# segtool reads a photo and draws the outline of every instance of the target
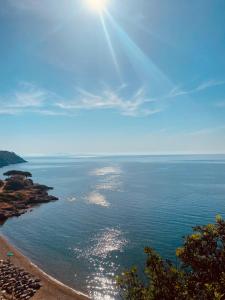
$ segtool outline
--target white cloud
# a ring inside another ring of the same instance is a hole
[[[185,95],[193,94],[211,88],[218,86],[225,85],[225,81],[223,80],[210,80],[203,82],[197,86],[191,89],[184,89],[178,86],[173,88],[165,98],[172,98]]]
[[[40,107],[44,105],[46,101],[50,98],[50,93],[47,91],[43,89],[39,88],[34,85],[30,83],[20,83],[21,88],[13,94],[13,103],[9,106],[17,108],[36,107]]]
[[[204,82],[199,85],[196,89],[196,91],[200,91],[213,87],[223,85],[225,84],[225,81],[219,80],[210,80],[205,82]]]
[[[23,82],[19,84],[16,90],[6,95],[0,96],[0,115],[11,115],[27,113],[33,113],[51,116],[66,115],[74,116],[78,111],[93,110],[110,110],[115,111],[124,116],[137,117],[149,116],[158,113],[162,111],[162,104],[161,100],[194,93],[213,87],[225,84],[225,81],[218,81],[213,80],[204,82],[192,89],[188,90],[183,90],[179,87],[174,87],[166,96],[159,98],[159,100],[147,97],[144,88],[141,88],[131,95],[127,95],[128,87],[125,85],[113,90],[107,87],[103,89],[98,93],[94,93],[77,87],[77,93],[73,100],[68,99],[64,99],[58,95],[50,91],[28,82]],[[225,105],[224,101],[223,101],[216,104],[217,107],[224,107]]]
[[[18,112],[13,109],[8,108],[0,107],[0,115],[13,115],[18,114],[16,113]]]
[[[119,95],[118,91],[113,91],[109,89],[105,89],[100,95],[94,94],[84,90],[80,89],[78,90],[80,95],[78,100],[70,101],[60,101],[55,105],[62,109],[71,111],[72,110],[86,110],[109,109],[113,109],[119,111],[122,115],[131,116],[145,116],[149,115],[154,114],[160,111],[160,109],[150,109],[148,104],[155,100],[150,99],[145,96],[145,92],[143,88],[140,88],[135,94],[130,97],[125,98]]]
[[[28,112],[35,112],[45,114],[50,111],[47,108],[51,103],[53,97],[52,93],[44,89],[40,88],[33,84],[26,82],[21,82],[15,92],[9,93],[11,94],[4,95],[0,97],[0,114],[18,114]]]
[[[158,108],[152,108],[152,102],[156,101],[145,96],[145,91],[142,87],[134,93],[131,97],[119,95],[123,91],[125,87],[113,90],[106,88],[99,94],[89,93],[91,92],[81,89],[77,89],[78,92],[73,101],[66,99],[62,100],[62,97],[45,89],[39,87],[34,84],[26,82],[21,82],[16,90],[6,95],[0,96],[0,114],[14,114],[33,113],[52,116],[59,115],[75,115],[78,111],[87,110],[113,110],[122,115],[135,117],[140,116],[148,116],[159,112],[162,110]]]

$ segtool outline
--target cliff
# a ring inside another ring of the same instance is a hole
[[[25,160],[17,155],[13,152],[4,151],[0,151],[0,167],[9,166],[7,165],[21,163],[27,162]]]

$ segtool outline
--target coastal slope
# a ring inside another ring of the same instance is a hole
[[[22,158],[13,152],[5,151],[1,151],[0,149],[0,167],[8,166],[8,165],[21,163],[25,163],[26,161]]]

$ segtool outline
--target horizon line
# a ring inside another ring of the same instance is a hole
[[[115,156],[200,156],[207,155],[216,156],[225,155],[225,151],[224,153],[180,153],[182,152],[176,153],[147,153],[149,152],[143,153],[144,152],[136,153],[123,153],[125,152],[120,153],[116,152],[118,153],[50,153],[24,153],[20,154],[21,156],[28,157],[85,157],[101,157],[106,156],[104,157]]]

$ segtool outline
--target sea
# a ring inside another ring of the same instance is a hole
[[[7,170],[14,169],[29,171],[33,174],[33,181],[54,187],[52,194],[59,197],[58,201],[36,206],[29,212],[21,216],[10,219],[0,228],[0,232],[14,245],[45,271],[59,280],[75,289],[90,295],[93,300],[110,300],[119,299],[119,295],[115,280],[117,275],[135,265],[143,273],[145,261],[144,247],[148,246],[153,248],[166,259],[170,259],[175,262],[175,249],[182,244],[184,236],[192,232],[192,226],[214,222],[216,215],[219,214],[225,217],[225,155],[207,155],[129,156],[91,156],[27,157],[27,163],[7,167],[0,169],[0,179]]]

